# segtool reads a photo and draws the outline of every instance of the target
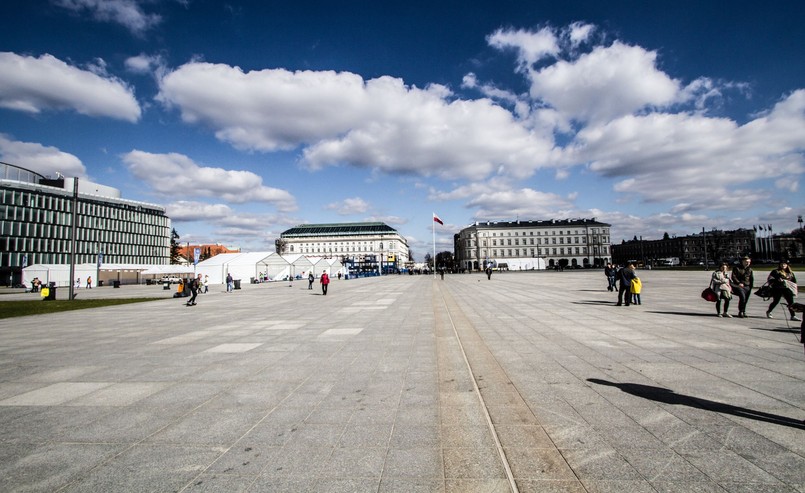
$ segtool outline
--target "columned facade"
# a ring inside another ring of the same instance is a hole
[[[360,271],[373,270],[386,273],[396,272],[405,268],[409,260],[409,251],[407,240],[394,229],[381,222],[306,224],[289,229],[282,233],[280,237],[285,254],[300,254],[308,256],[339,258],[347,268]]]
[[[463,270],[484,270],[488,265],[498,269],[513,270],[526,270],[550,268],[601,267],[610,261],[610,224],[598,222],[594,219],[585,219],[535,221],[477,222],[463,229],[454,236],[454,247],[456,260]]]

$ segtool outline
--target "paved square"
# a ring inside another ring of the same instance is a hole
[[[525,272],[449,275],[442,280],[427,276],[387,276],[369,279],[334,280],[326,297],[300,283],[248,285],[230,295],[214,287],[191,308],[168,296],[157,302],[0,320],[0,491],[346,491],[781,492],[805,492],[805,351],[797,337],[800,325],[785,321],[781,308],[773,321],[765,318],[766,303],[753,296],[746,319],[716,317],[714,306],[698,297],[710,273],[690,271],[643,271],[642,304],[617,308],[601,271]],[[127,286],[81,293],[86,297],[164,296],[158,286]],[[18,294],[3,299],[30,298],[36,295]]]

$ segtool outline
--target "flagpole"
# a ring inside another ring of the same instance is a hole
[[[436,275],[436,255],[435,232],[435,213],[433,213],[432,223],[432,227],[433,249],[433,276],[435,279]]]

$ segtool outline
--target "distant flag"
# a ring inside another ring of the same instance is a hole
[[[759,225],[758,227],[760,231],[763,231],[764,229],[762,225]]]
[[[769,224],[767,230],[771,232],[772,230],[772,226],[773,225]]]
[[[753,226],[753,229],[756,233],[757,231],[757,226]]]
[[[443,221],[434,213],[433,214],[433,220],[441,225],[444,225]]]

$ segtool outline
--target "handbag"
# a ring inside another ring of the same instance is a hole
[[[718,298],[717,294],[715,292],[711,287],[708,287],[702,291],[701,296],[705,301],[712,302],[716,302]]]
[[[771,291],[771,287],[769,284],[765,284],[758,288],[756,292],[754,294],[764,299],[765,300],[771,298],[772,294]]]

